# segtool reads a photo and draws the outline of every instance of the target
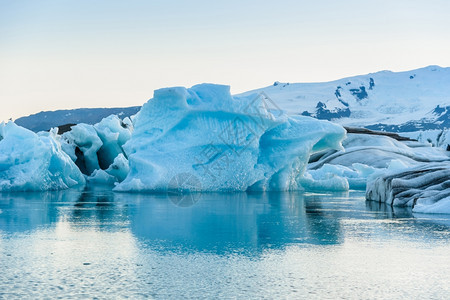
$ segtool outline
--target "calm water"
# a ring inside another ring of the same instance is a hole
[[[450,215],[413,215],[407,210],[395,210],[377,203],[364,201],[364,193],[354,192],[346,194],[260,193],[207,194],[183,196],[173,195],[120,194],[106,191],[72,191],[37,194],[32,193],[0,194],[0,298],[153,298],[168,299],[191,298],[253,299],[330,298],[448,298],[450,294]]]

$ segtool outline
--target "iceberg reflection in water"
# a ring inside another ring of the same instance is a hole
[[[450,278],[450,216],[414,215],[407,209],[392,208],[379,203],[364,201],[364,193],[354,192],[341,194],[275,193],[227,193],[179,194],[127,194],[95,189],[79,191],[73,190],[56,192],[0,194],[0,297],[14,298],[51,296],[103,298],[129,296],[133,298],[147,297],[162,298],[266,297],[271,298],[303,296],[315,297],[358,296],[370,297],[441,296],[448,295],[447,283]],[[404,280],[414,274],[414,281]]]

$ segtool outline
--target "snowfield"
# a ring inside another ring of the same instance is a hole
[[[322,119],[332,120],[344,126],[365,127],[372,129],[389,129],[395,132],[415,131],[425,129],[441,129],[443,121],[449,122],[448,117],[450,102],[450,68],[442,68],[438,66],[429,66],[424,68],[403,72],[384,71],[346,78],[330,82],[316,83],[281,83],[277,82],[268,87],[243,93],[242,95],[247,95],[257,92],[263,92],[282,109],[291,115],[307,115]]]

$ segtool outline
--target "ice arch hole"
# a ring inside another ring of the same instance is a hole
[[[100,168],[100,169],[104,170],[108,169],[112,164],[113,166],[114,161],[117,157],[120,154],[124,155],[125,159],[127,157],[122,148],[120,145],[117,145],[104,143],[96,153],[97,157],[98,164]]]
[[[76,165],[84,175],[91,175],[87,167],[85,156],[81,149],[77,146],[75,149],[75,154],[77,158],[75,162]],[[100,149],[96,154],[97,156],[98,165],[100,169],[104,170],[108,169],[110,165],[114,162],[114,158],[110,157],[109,153],[106,153]]]
[[[104,154],[106,154],[104,150],[102,152],[102,148],[103,148],[102,146],[98,152],[97,150],[97,158],[99,165],[99,166],[102,170],[106,170],[113,162],[114,161],[107,157],[109,156]]]
[[[75,162],[76,165],[82,173],[86,175],[90,175],[87,170],[86,163],[85,159],[84,154],[80,149],[81,148],[77,147],[75,149],[75,154],[77,158]]]

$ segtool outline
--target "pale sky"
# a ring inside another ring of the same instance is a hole
[[[450,0],[383,0],[363,1],[359,0],[259,1],[234,0],[220,1],[192,0],[188,1],[164,0],[0,0],[0,121],[48,110],[88,107],[119,107],[141,105],[151,98],[155,89],[171,86],[187,86],[207,82],[231,85],[232,94],[270,85],[275,81],[294,82],[326,81],[383,70],[402,71],[431,65],[450,66]]]

